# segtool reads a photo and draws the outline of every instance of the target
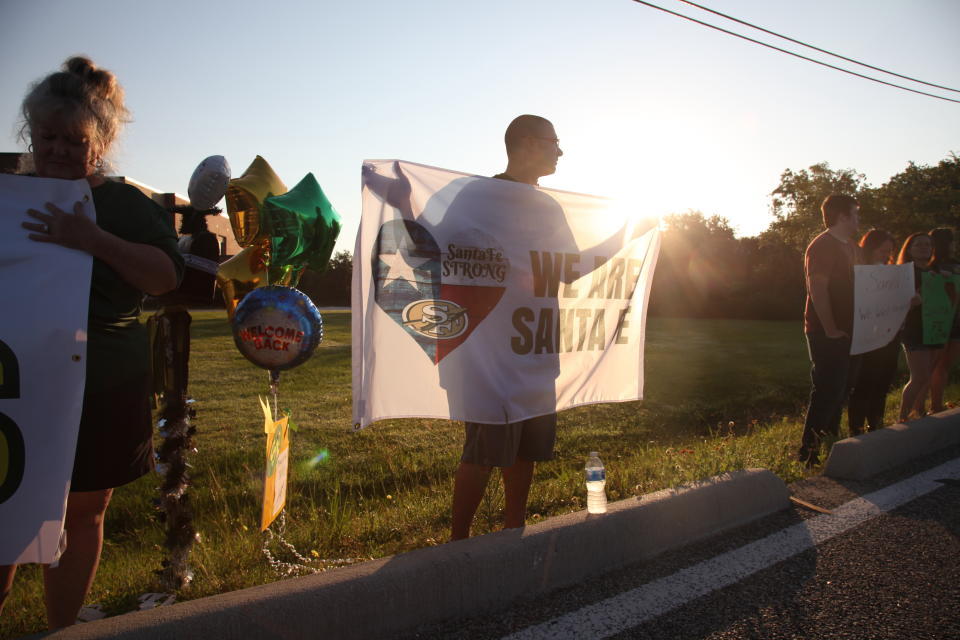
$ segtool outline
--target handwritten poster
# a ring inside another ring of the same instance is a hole
[[[851,347],[851,355],[856,355],[877,349],[887,345],[897,334],[910,308],[910,302],[915,293],[914,272],[912,263],[901,265],[858,265],[854,267],[854,323]]]

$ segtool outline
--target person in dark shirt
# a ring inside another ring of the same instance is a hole
[[[853,316],[854,265],[857,261],[857,247],[853,238],[858,228],[859,202],[851,196],[832,194],[823,201],[821,209],[826,230],[817,236],[808,246],[805,255],[805,275],[807,294],[804,318],[804,329],[811,361],[811,393],[798,458],[809,467],[819,463],[821,441],[826,435],[836,436],[850,379],[856,375],[857,359],[850,357]]]
[[[96,573],[102,547],[104,516],[114,487],[133,481],[153,469],[152,420],[150,411],[147,333],[138,320],[143,294],[160,295],[176,287],[184,267],[169,214],[133,186],[107,180],[103,174],[104,161],[128,116],[121,88],[112,72],[97,68],[88,58],[74,57],[66,61],[61,72],[53,73],[31,87],[23,103],[22,138],[31,140],[27,171],[40,177],[89,181],[97,214],[95,220],[83,215],[81,202],[68,213],[48,203],[45,211],[27,210],[32,220],[21,224],[32,240],[83,251],[93,256],[87,331],[87,363],[83,405],[65,520],[66,548],[56,566],[43,567],[48,621],[51,629],[73,625]],[[11,589],[16,566],[0,566],[0,611]]]
[[[901,339],[911,377],[903,388],[899,420],[903,423],[915,415],[920,416],[924,415],[924,401],[938,357],[943,348],[944,344],[926,344],[924,340],[923,321],[923,303],[921,298],[915,298],[915,303],[907,314],[901,334]],[[914,267],[916,291],[919,295],[922,290],[922,282],[923,274],[932,270],[933,244],[929,235],[925,233],[914,233],[907,238],[899,254],[897,264],[913,263]]]
[[[864,432],[864,423],[871,430],[882,429],[887,395],[893,382],[897,367],[900,347],[899,333],[883,347],[862,354],[858,373],[853,382],[848,407],[848,426],[852,436],[858,435]],[[864,264],[873,265],[884,265],[891,264],[893,251],[893,238],[888,232],[878,229],[871,229],[861,239],[859,244]]]
[[[948,381],[950,370],[960,357],[960,305],[956,306],[952,323],[949,340],[938,358],[930,383],[931,411],[935,413],[944,410],[944,391]],[[942,273],[956,276],[960,274],[960,265],[954,255],[954,235],[953,230],[946,228],[938,228],[930,231],[934,246],[934,264]]]

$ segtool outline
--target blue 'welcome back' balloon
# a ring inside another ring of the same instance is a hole
[[[232,324],[235,343],[242,354],[255,365],[273,371],[282,371],[298,366],[310,358],[323,336],[322,317],[313,302],[302,291],[289,287],[273,285],[256,289],[245,296],[236,309]]]

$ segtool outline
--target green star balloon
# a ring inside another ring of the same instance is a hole
[[[282,195],[268,197],[264,200],[263,209],[267,232],[270,242],[269,280],[271,284],[281,284],[293,287],[297,285],[304,269],[309,268],[319,273],[326,269],[341,227],[341,218],[326,197],[312,173],[308,173],[297,185]]]

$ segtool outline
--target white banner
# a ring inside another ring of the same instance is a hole
[[[354,257],[352,312],[354,423],[358,429],[380,419],[396,417],[431,417],[493,423],[513,422],[584,404],[636,400],[642,397],[646,306],[661,239],[656,221],[635,221],[605,199],[390,160],[365,162],[362,217]]]
[[[28,207],[42,211],[48,201],[69,212],[77,201],[82,201],[87,215],[95,215],[88,182],[0,175],[0,288],[4,308],[0,325],[0,524],[0,565],[36,562],[49,563],[57,558],[82,406],[86,361],[86,333],[92,259],[90,255],[53,244],[31,241],[20,223],[33,220],[26,215]]]
[[[851,355],[856,355],[886,346],[896,336],[910,308],[910,302],[915,294],[914,272],[913,263],[901,265],[855,265],[854,270],[854,322],[851,349]]]

